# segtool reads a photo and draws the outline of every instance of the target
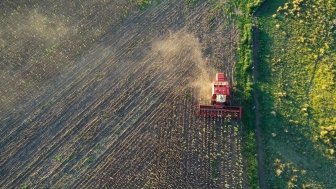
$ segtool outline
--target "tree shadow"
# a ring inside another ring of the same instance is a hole
[[[314,182],[314,184],[322,184],[324,188],[332,188],[336,185],[333,173],[336,168],[335,161],[327,158],[317,147],[317,143],[314,143],[307,133],[310,133],[309,128],[304,125],[300,124],[295,125],[287,120],[281,115],[274,116],[269,114],[264,114],[263,120],[264,140],[267,155],[266,162],[268,175],[272,175],[269,179],[269,184],[270,188],[276,188],[287,187],[287,181],[290,181],[291,176],[298,175],[298,186],[300,187],[304,184],[308,184],[308,182]],[[293,169],[286,174],[283,174],[276,178],[274,164],[275,159],[281,159],[285,163],[290,164]],[[294,171],[298,168],[298,172]]]
[[[262,4],[257,10],[255,13],[255,16],[261,17],[265,17],[270,16],[275,13],[278,7],[281,6],[287,2],[289,1],[287,0],[265,0]]]
[[[271,48],[273,44],[272,39],[266,32],[254,25],[253,30],[253,61],[258,63],[254,65],[257,66],[258,73],[256,75],[257,78],[254,78],[259,82],[269,82],[271,77],[271,68],[269,64],[268,63],[266,55],[271,53]]]

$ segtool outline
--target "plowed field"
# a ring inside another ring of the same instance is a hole
[[[211,4],[201,3],[194,7],[187,6],[183,1],[166,1],[142,11],[135,12],[123,20],[119,26],[110,30],[98,42],[93,44],[68,70],[50,81],[53,85],[45,86],[36,96],[12,111],[2,113],[0,132],[0,188],[16,188],[27,185],[31,188],[160,188],[247,188],[242,153],[241,125],[237,122],[220,119],[205,119],[197,116],[197,106],[200,102],[208,104],[208,92],[211,88],[210,84],[216,70],[224,71],[234,84],[233,74],[235,58],[234,54],[239,35],[236,26],[228,21],[226,17],[213,12]]]

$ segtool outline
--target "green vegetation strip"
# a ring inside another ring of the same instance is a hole
[[[255,87],[259,92],[263,118],[263,128],[264,144],[266,151],[266,176],[269,188],[335,188],[336,182],[334,175],[336,168],[335,152],[336,148],[336,63],[336,1],[332,0],[281,0],[277,1],[266,1],[257,12],[257,22],[260,33],[260,44],[259,67],[260,73],[259,81]]]
[[[241,96],[243,100],[244,114],[243,120],[245,128],[244,135],[245,143],[243,151],[247,164],[247,172],[249,187],[253,189],[259,188],[258,168],[257,155],[257,151],[255,131],[255,117],[254,104],[252,96],[253,81],[252,76],[253,59],[252,38],[252,15],[256,8],[263,2],[259,0],[240,0],[238,1],[234,1],[234,7],[238,7],[238,11],[237,18],[241,32],[241,39],[238,50],[238,61],[236,69],[237,88],[241,92]]]

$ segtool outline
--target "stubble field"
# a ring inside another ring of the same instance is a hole
[[[18,78],[27,81],[22,76],[23,70],[32,69],[30,76],[36,76],[35,72],[48,75],[43,80],[30,78],[34,84],[38,83],[39,90],[27,87],[26,91],[33,91],[28,98],[24,93],[18,95],[21,100],[11,100],[2,111],[0,123],[0,187],[7,188],[27,187],[34,188],[198,188],[247,188],[243,162],[242,151],[241,124],[230,120],[198,118],[197,113],[197,103],[208,103],[207,97],[214,74],[218,70],[224,71],[234,84],[233,74],[235,61],[235,50],[239,35],[237,27],[223,15],[219,15],[212,8],[212,4],[202,3],[190,7],[182,1],[165,1],[145,10],[131,12],[97,39],[90,43],[79,53],[71,51],[65,69],[45,68],[51,72],[58,71],[55,75],[36,70],[28,63],[10,72],[4,65],[2,70],[8,74],[15,73]],[[14,91],[19,89],[7,81],[8,89]],[[116,2],[109,2],[109,7],[114,7]],[[7,100],[7,93],[3,93],[3,101]],[[97,23],[93,15],[92,24]],[[108,20],[112,17],[99,17]],[[27,56],[32,56],[30,51]]]

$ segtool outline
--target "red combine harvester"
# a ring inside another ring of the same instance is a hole
[[[242,115],[242,107],[232,106],[231,105],[231,99],[229,82],[225,79],[225,77],[224,73],[217,73],[216,76],[216,80],[213,82],[212,89],[211,105],[200,105],[199,108],[199,114],[200,116],[209,117],[229,117],[237,119],[241,119]]]

